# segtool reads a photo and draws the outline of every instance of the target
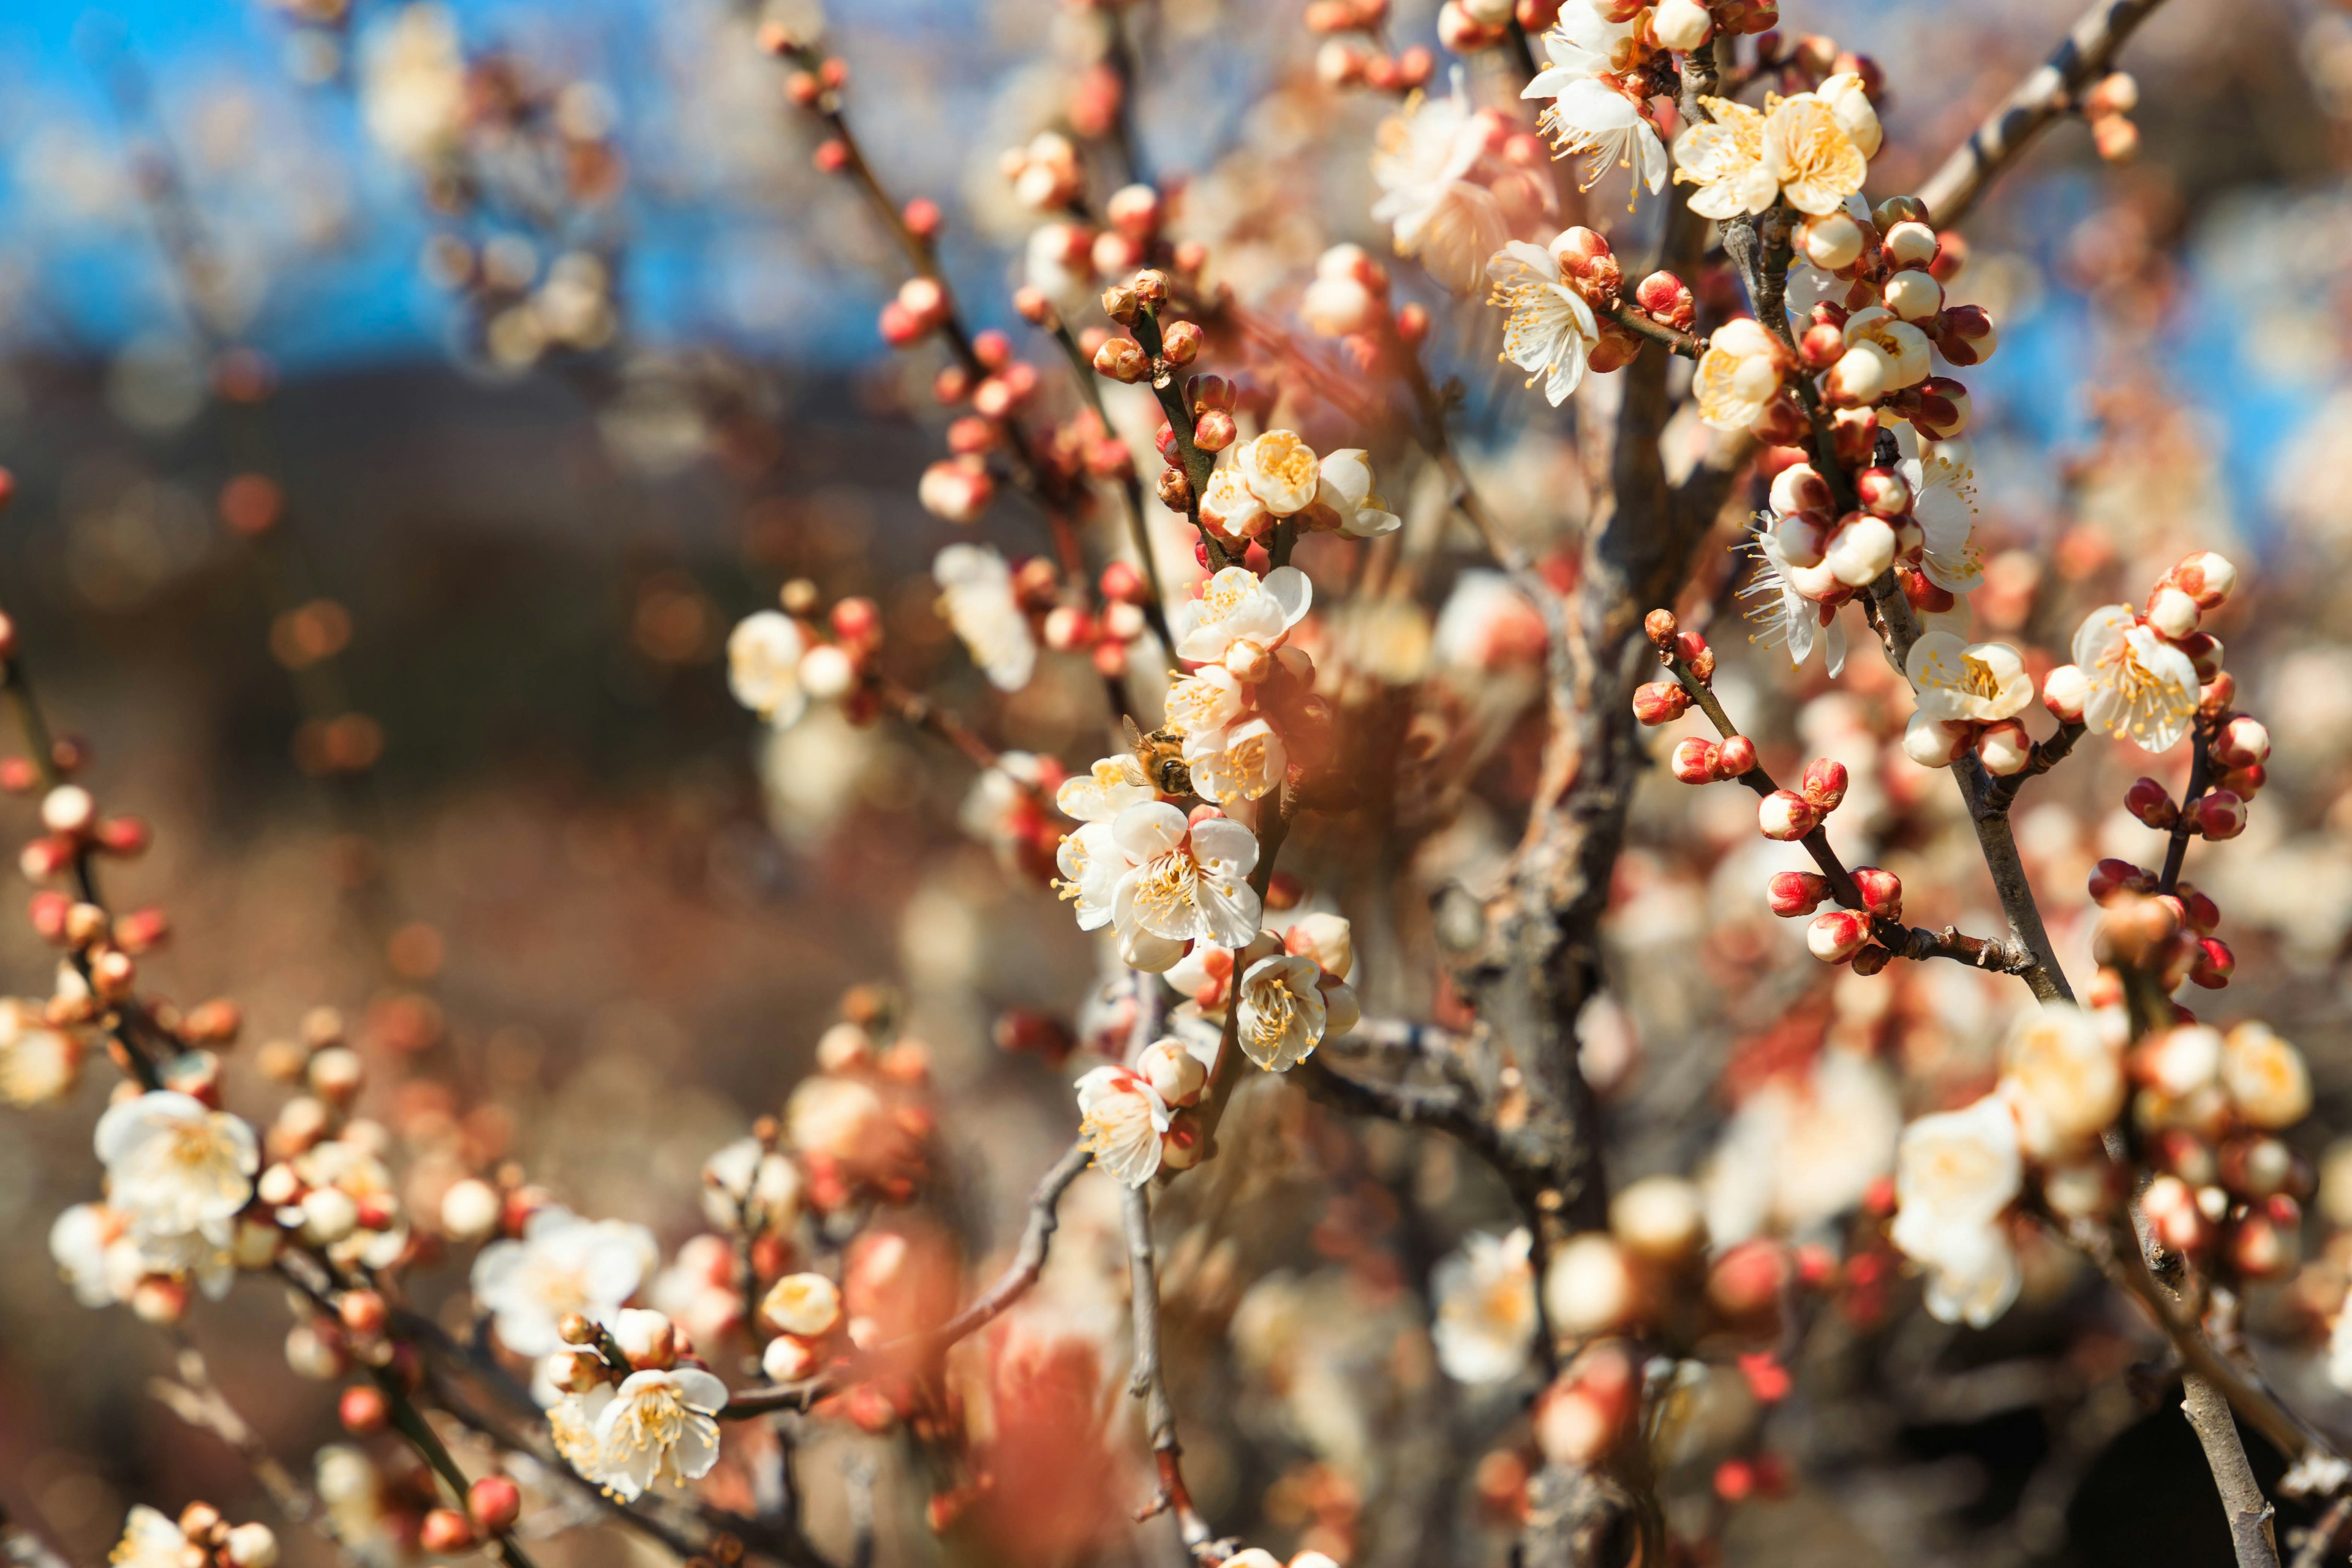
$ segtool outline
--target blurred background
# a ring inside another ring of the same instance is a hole
[[[1081,765],[1100,752],[1100,684],[1079,658],[1048,658],[1027,689],[992,692],[933,607],[929,563],[951,539],[1034,555],[1048,538],[1017,497],[971,529],[931,517],[914,481],[942,447],[935,358],[892,355],[874,325],[901,266],[856,195],[810,164],[817,139],[751,41],[760,8],[725,0],[18,0],[0,11],[0,604],[60,727],[92,748],[89,777],[107,806],[147,816],[157,846],[110,880],[128,903],[162,902],[175,939],[144,973],[183,1002],[236,996],[253,1042],[294,1034],[328,1005],[371,1063],[373,1111],[446,1168],[515,1159],[580,1212],[640,1220],[672,1247],[699,1228],[697,1170],[804,1073],[847,984],[885,986],[929,1045],[965,1248],[989,1252],[1067,1124],[1061,1077],[993,1042],[1007,1009],[1073,1015],[1095,976],[1089,943],[967,829],[972,769],[929,736],[835,714],[770,734],[729,698],[723,643],[744,615],[803,577],[881,602],[893,673],[1004,743]],[[2101,163],[2081,125],[2063,125],[1971,221],[1968,293],[2000,321],[2000,355],[1974,373],[1980,501],[1994,569],[1978,609],[2001,633],[2061,652],[2081,608],[2136,590],[2188,547],[2223,550],[2252,586],[2221,626],[2239,680],[2278,741],[2271,787],[2246,836],[2191,875],[2223,902],[2240,963],[2228,1016],[2263,1013],[2311,1055],[2315,1160],[2352,1124],[2352,13],[2293,0],[2172,0],[2126,51],[2141,89],[2135,161]],[[2205,1485],[2169,1405],[2157,1417],[2086,1351],[2077,1283],[2036,1284],[2045,1308],[1983,1335],[1939,1331],[1898,1301],[1859,1385],[1800,1432],[1797,1495],[1737,1524],[1727,1561],[2199,1561],[2221,1523],[2149,1486]],[[1791,1192],[1819,1174],[1785,1166],[1801,1132],[1726,1132],[1781,1065],[1866,1033],[1908,1084],[1981,1072],[2017,999],[1963,973],[1918,972],[1863,1004],[1767,929],[1744,806],[1670,782],[1650,788],[1622,872],[1612,959],[1623,1005],[1595,1021],[1624,1173],[1717,1165],[1761,1148]],[[1201,1342],[1236,1334],[1257,1392],[1202,1383],[1203,1487],[1223,1522],[1285,1537],[1346,1521],[1364,1561],[1454,1560],[1365,1523],[1397,1443],[1423,1412],[1423,1321],[1367,1284],[1360,1236],[1344,1245],[1303,1228],[1339,1211],[1412,1279],[1507,1205],[1441,1149],[1381,1140],[1286,1172],[1305,1216],[1224,1258]],[[1324,86],[1298,5],[1146,0],[1129,12],[1138,166],[1188,182],[1172,228],[1213,243],[1218,276],[1277,317],[1329,243],[1387,253],[1369,210],[1372,129],[1394,101]],[[251,1492],[241,1466],[145,1392],[168,1348],[125,1312],[75,1305],[44,1238],[64,1205],[92,1195],[87,1130],[109,1087],[94,1071],[71,1103],[0,1115],[0,1479],[93,1563],[142,1500]],[[1009,297],[1046,279],[1002,153],[1070,115],[1084,16],[1058,0],[866,0],[835,6],[851,115],[885,184],[947,212],[944,257],[975,325],[1003,327],[1050,365]],[[1784,25],[1867,52],[1885,70],[1887,152],[1872,163],[1874,198],[1914,185],[2070,23],[2052,0],[1785,0]],[[1584,521],[1571,434],[1492,366],[1500,321],[1406,267],[1398,289],[1438,307],[1433,356],[1464,382],[1470,466],[1541,546],[1565,549]],[[1524,795],[1528,688],[1505,705],[1489,768],[1405,843],[1379,887],[1409,908],[1508,847]],[[2118,786],[2146,764],[2121,755],[2077,763],[2021,828],[2080,965],[2082,872],[2097,854],[2145,852]],[[1721,632],[1733,710],[1829,754],[1883,752],[1885,674],[1824,698],[1818,665],[1801,675]],[[332,1435],[332,1390],[289,1373],[273,1312],[199,1305],[188,1330],[289,1452]],[[1943,801],[1890,763],[1873,784],[1916,889],[1942,874],[1981,929],[1988,894],[1934,830]],[[1426,487],[1423,665],[1456,657],[1438,612],[1476,563]],[[1410,963],[1426,920],[1400,916],[1393,940],[1359,938],[1391,963],[1368,1010],[1423,1015],[1438,999]],[[18,921],[0,921],[0,985],[40,996],[54,957]],[[1793,1110],[1869,1144],[1884,1095],[1849,1104],[1802,1078]],[[1508,1537],[1478,1531],[1465,1475],[1417,1504],[1494,1558]],[[1399,1237],[1363,1194],[1412,1188],[1445,1224]],[[2274,1369],[2317,1409],[2352,1415],[2308,1358]],[[1373,1364],[1397,1373],[1390,1404],[1360,1410],[1334,1391]],[[550,1551],[562,1563],[617,1561],[636,1550],[586,1533]],[[1398,0],[1400,43],[1433,38],[1433,5]],[[284,1092],[232,1062],[233,1100]],[[1297,1321],[1339,1321],[1329,1344],[1301,1350]],[[929,1561],[919,1527],[885,1561]]]

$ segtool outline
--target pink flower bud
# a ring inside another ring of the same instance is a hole
[[[1809,327],[1799,341],[1799,356],[1808,369],[1818,371],[1836,364],[1845,352],[1843,334],[1838,327],[1825,322]]]
[[[1910,419],[1921,436],[1936,440],[1948,440],[1965,431],[1969,423],[1970,401],[1965,385],[1951,377],[1930,376],[1916,386],[1917,408]]]
[[[2232,1230],[2226,1246],[2229,1265],[2242,1278],[2252,1279],[2281,1279],[2293,1272],[2300,1261],[2300,1209],[2292,1197],[2279,1193],[2249,1209]]]
[[[1890,264],[1898,268],[1925,268],[1936,258],[1938,243],[1935,231],[1924,223],[1913,219],[1894,223],[1886,228],[1882,250]]]
[[[1851,959],[1868,939],[1870,932],[1870,918],[1860,910],[1832,910],[1815,916],[1807,930],[1807,946],[1813,956],[1826,963],[1840,963]]]
[[[1966,721],[1942,721],[1915,711],[1908,720],[1900,743],[1906,757],[1925,768],[1950,767],[1972,742],[1975,726]]]
[[[2032,742],[2022,725],[2013,719],[1989,723],[1979,734],[1976,744],[1977,755],[1987,772],[1997,777],[2012,776],[2022,772],[2032,762]]]
[[[1572,226],[1553,238],[1549,249],[1564,278],[1574,283],[1587,299],[1603,305],[1614,302],[1622,287],[1622,270],[1604,238],[1591,229]]]
[[[2161,584],[2151,594],[2147,602],[2146,617],[2150,626],[2168,640],[2178,641],[2196,632],[2200,619],[2200,609],[2192,596],[2175,586]]]
[[[1690,707],[1690,697],[1677,682],[1664,681],[1648,683],[1638,688],[1633,695],[1633,709],[1638,721],[1648,727],[1669,722],[1682,716]]]
[[[1819,813],[1825,815],[1834,810],[1845,797],[1849,785],[1848,771],[1843,764],[1831,759],[1815,759],[1805,768],[1801,787],[1803,799]]]
[[[503,1475],[489,1475],[477,1479],[467,1490],[467,1512],[485,1533],[493,1535],[506,1532],[519,1518],[521,1507],[521,1495],[515,1482]]]
[[[2125,796],[2126,809],[2147,826],[2160,831],[2168,830],[2178,819],[2179,810],[2166,787],[2157,779],[2143,776],[2135,782]]]
[[[2117,891],[2145,892],[2152,890],[2156,884],[2155,875],[2126,860],[2110,858],[2096,862],[2088,882],[2088,896],[2095,902],[2104,903]]]
[[[1717,744],[1694,736],[1677,743],[1671,755],[1671,769],[1675,778],[1687,784],[1700,784],[1715,780],[1719,754]]]
[[[1766,837],[1780,841],[1790,841],[1802,838],[1818,825],[1819,815],[1803,796],[1789,790],[1778,790],[1759,803],[1759,829]]]
[[[1447,0],[1438,13],[1437,26],[1440,44],[1454,53],[1466,54],[1495,47],[1507,37],[1507,28],[1478,22],[1469,16],[1460,0]]]
[[[2215,738],[2211,749],[2213,759],[2226,768],[2234,769],[2258,765],[2265,762],[2270,751],[2270,740],[2265,726],[2249,716],[2240,715],[2228,720]]]
[[[1832,495],[1827,481],[1809,462],[1791,463],[1774,478],[1770,486],[1769,500],[1772,509],[1784,517],[1797,513],[1825,512],[1832,507]]]
[[[1909,511],[1912,501],[1910,488],[1899,474],[1889,468],[1873,467],[1856,477],[1855,485],[1858,497],[1864,508],[1882,519],[1895,519]]]
[[[1675,654],[1701,684],[1709,683],[1716,667],[1716,655],[1702,635],[1695,632],[1678,633],[1675,640]]]
[[[1636,300],[1642,309],[1656,320],[1667,325],[1686,330],[1693,324],[1696,313],[1695,299],[1689,287],[1673,272],[1660,270],[1644,279],[1636,289]]]
[[[1785,918],[1793,918],[1811,914],[1829,896],[1830,886],[1826,877],[1814,872],[1785,871],[1772,875],[1768,883],[1768,903],[1774,914]]]
[[[2141,1207],[2157,1238],[2168,1247],[2187,1255],[2200,1251],[2211,1240],[2211,1227],[2199,1205],[2196,1191],[2176,1175],[2166,1174],[2156,1177],[2141,1194]]]
[[[1879,868],[1863,866],[1853,872],[1853,880],[1862,896],[1864,911],[1872,915],[1897,921],[1902,918],[1903,902],[1901,883],[1895,874]]]
[[[1202,451],[1212,452],[1221,451],[1232,444],[1237,436],[1237,426],[1233,414],[1225,410],[1212,408],[1202,413],[1195,421],[1194,443]]]
[[[2230,948],[2217,937],[2206,936],[2197,939],[2197,951],[2189,977],[2199,986],[2208,989],[2219,989],[2226,986],[2234,970],[2234,957]]]
[[[984,467],[968,459],[948,459],[930,464],[919,481],[918,498],[925,509],[946,521],[958,523],[976,522],[992,499],[993,481]]]
[[[1743,735],[1735,735],[1724,741],[1719,748],[1717,763],[1717,778],[1724,780],[1734,780],[1743,777],[1757,767],[1758,756],[1753,741]]]
[[[2084,671],[2076,665],[2069,664],[2053,668],[2043,679],[2042,698],[2045,708],[2063,723],[2082,722],[2084,705],[2089,694],[2089,681]]]
[[[1950,364],[1964,367],[1980,363],[1991,358],[1998,345],[1998,333],[1990,316],[1980,306],[1964,305],[1947,308],[1934,322],[1924,324],[1933,343]]]
[[[473,1526],[465,1514],[450,1508],[436,1508],[426,1513],[419,1528],[418,1542],[428,1553],[453,1554],[471,1550],[477,1540]]]
[[[1098,374],[1123,383],[1132,384],[1147,378],[1151,373],[1150,359],[1131,338],[1110,337],[1105,339],[1093,356],[1093,366]]]
[[[2238,574],[2231,562],[2213,552],[2202,551],[2189,554],[2168,574],[2168,581],[2194,598],[2201,610],[2211,610],[2223,602],[2233,590]]]
[[[2248,815],[2245,802],[2234,793],[2227,790],[2214,790],[2199,798],[2193,808],[2198,831],[2210,840],[2223,840],[2234,837],[2243,831]]]

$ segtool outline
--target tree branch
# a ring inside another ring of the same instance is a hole
[[[1181,1471],[1181,1453],[1162,1362],[1158,1289],[1149,1201],[1144,1189],[1127,1186],[1120,1193],[1132,1285],[1133,1365],[1129,1385],[1129,1394],[1144,1400],[1146,1423],[1160,1483],[1153,1500],[1136,1514],[1139,1522],[1165,1511],[1173,1517],[1184,1547],[1202,1563],[1218,1563],[1230,1553],[1230,1544],[1213,1541],[1213,1531],[1193,1505]]]

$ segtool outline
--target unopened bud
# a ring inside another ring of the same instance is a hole
[[[1826,963],[1838,963],[1851,959],[1868,939],[1870,932],[1870,918],[1861,911],[1835,909],[1815,916],[1807,930],[1807,946],[1813,956]]]
[[[2209,839],[2217,841],[2234,837],[2243,831],[2248,815],[2245,802],[2233,792],[2215,789],[2201,796],[2195,802],[2193,809],[2197,831]]]
[[[467,1494],[467,1511],[474,1522],[486,1535],[502,1534],[513,1526],[520,1515],[522,1500],[520,1489],[512,1479],[501,1475],[484,1476],[473,1482]]]
[[[2090,692],[2088,679],[2079,666],[2069,664],[2053,668],[2043,679],[2042,698],[2045,708],[2063,723],[2082,723],[2084,706]]]
[[[1644,617],[1643,631],[1653,646],[1663,651],[1673,646],[1677,634],[1678,626],[1676,618],[1670,609],[1659,608],[1652,611]]]
[[[2228,559],[2211,551],[2200,551],[2188,555],[2168,574],[2168,580],[2195,599],[2200,609],[2210,610],[2223,602],[2234,589],[2238,571]]]
[[[2166,787],[2157,779],[2142,776],[2126,792],[2125,809],[2147,826],[2160,831],[2168,830],[2179,818],[2179,809]]]
[[[2211,747],[2212,758],[2225,768],[2234,769],[2254,766],[2265,763],[2272,748],[2267,730],[2261,722],[2247,715],[2238,715],[2228,721],[2214,737]]]
[[[1722,780],[1738,780],[1753,771],[1758,763],[1758,755],[1753,742],[1744,735],[1734,735],[1724,741],[1719,748],[1716,776]]]
[[[1687,330],[1696,319],[1695,299],[1689,287],[1673,272],[1661,270],[1649,275],[1636,288],[1636,300],[1641,308],[1654,319],[1677,329]]]
[[[1689,695],[1677,682],[1665,681],[1643,684],[1633,694],[1633,709],[1638,721],[1648,727],[1673,721],[1687,711],[1691,701]]]
[[[1801,787],[1804,800],[1818,812],[1825,815],[1836,809],[1847,794],[1849,784],[1848,771],[1843,764],[1831,759],[1814,759],[1805,769]]]
[[[1801,795],[1783,789],[1765,797],[1759,804],[1759,829],[1766,837],[1780,841],[1801,839],[1818,825],[1819,816],[1815,808]]]
[[[1671,770],[1677,780],[1689,784],[1701,784],[1715,780],[1719,753],[1717,745],[1702,738],[1691,737],[1678,742],[1672,752]]]
[[[1867,510],[1884,519],[1898,518],[1910,510],[1912,501],[1910,487],[1899,474],[1889,468],[1871,468],[1855,478],[1857,497]]]
[[[1678,635],[1675,640],[1675,654],[1701,684],[1710,683],[1716,667],[1716,655],[1702,635],[1695,632],[1685,632]]]
[[[1785,918],[1794,918],[1811,914],[1830,894],[1830,885],[1826,877],[1814,872],[1785,871],[1772,875],[1768,883],[1768,903],[1773,914]]]
[[[1903,909],[1902,887],[1898,878],[1893,873],[1875,867],[1863,867],[1855,869],[1853,875],[1865,911],[1872,915],[1896,921],[1901,921]]]
[[[1181,366],[1191,363],[1199,355],[1204,341],[1204,334],[1197,323],[1188,321],[1180,321],[1167,325],[1163,331],[1162,348],[1164,356],[1170,363]]]

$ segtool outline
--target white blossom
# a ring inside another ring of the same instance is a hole
[[[491,1314],[499,1342],[518,1354],[536,1356],[553,1352],[562,1343],[557,1326],[567,1313],[577,1312],[606,1323],[645,1280],[659,1259],[653,1235],[641,1226],[617,1221],[592,1221],[557,1205],[535,1211],[525,1223],[521,1239],[492,1242],[477,1256],[470,1279],[476,1301]]]
[[[1312,584],[1304,573],[1287,565],[1272,569],[1262,580],[1245,567],[1231,565],[1218,572],[1203,584],[1200,597],[1177,604],[1170,617],[1177,657],[1194,663],[1223,662],[1237,642],[1246,641],[1266,650],[1277,647],[1312,605]]]
[[[941,590],[940,606],[946,619],[992,685],[1006,691],[1025,688],[1034,668],[1036,647],[1029,623],[1014,595],[1011,569],[993,548],[960,542],[943,548],[934,561],[933,576]]]
[[[1108,1066],[1090,1070],[1077,1080],[1076,1094],[1081,1118],[1081,1138],[1098,1166],[1129,1187],[1141,1187],[1157,1172],[1161,1159],[1161,1135],[1170,1128],[1170,1110],[1147,1079],[1126,1068]]]
[[[1917,714],[1936,722],[1991,722],[2015,716],[2034,700],[2034,684],[2017,651],[2004,643],[1969,643],[1948,632],[1931,630],[1920,635],[1906,661],[1906,674],[1916,689]]]
[[[1904,459],[1897,467],[1913,495],[1912,515],[1924,534],[1920,570],[1936,585],[1957,595],[1971,593],[1983,583],[1983,562],[1973,538],[1976,505],[1972,469],[1965,457],[1950,450],[1957,443],[1937,443],[1925,448],[1921,457]]]
[[[729,684],[736,700],[779,729],[788,728],[804,713],[808,699],[799,681],[799,666],[807,643],[796,622],[781,611],[758,611],[738,624],[728,637]]]
[[[423,162],[449,150],[462,132],[466,102],[465,64],[452,13],[438,4],[412,4],[398,10],[388,21],[370,31],[362,48],[359,94],[362,114],[368,132],[386,151],[407,162]]]
[[[84,1047],[82,1038],[73,1032],[49,1026],[40,1003],[20,998],[0,998],[0,1102],[29,1107],[51,1102],[70,1091],[78,1080]]]
[[[2021,1149],[2036,1159],[2048,1160],[2070,1152],[2107,1127],[2123,1110],[2126,1091],[2120,1054],[2088,1014],[2070,1003],[2055,1002],[2042,1005],[2021,1018],[2006,1044],[2000,1089],[2017,1121]]]
[[[110,1552],[110,1562],[117,1568],[201,1568],[210,1558],[205,1548],[188,1540],[175,1521],[145,1504],[134,1504],[129,1510],[121,1538]]]
[[[252,1130],[238,1118],[214,1110],[190,1095],[157,1089],[111,1106],[99,1120],[94,1139],[96,1152],[106,1168],[110,1203],[127,1215],[131,1231],[142,1237],[176,1237],[229,1221],[251,1199],[260,1149]]]
[[[1264,717],[1248,717],[1210,731],[1186,734],[1182,753],[1195,791],[1202,798],[1222,805],[1262,798],[1283,782],[1288,755],[1280,736]]]
[[[625,1501],[631,1501],[663,1480],[678,1486],[709,1473],[718,1458],[719,1445],[717,1414],[729,1401],[725,1384],[709,1372],[691,1365],[633,1372],[601,1405],[593,1425],[596,1473],[591,1477]]]
[[[1343,537],[1352,539],[1372,538],[1391,532],[1402,526],[1401,518],[1386,510],[1375,489],[1367,452],[1360,448],[1339,448],[1320,458],[1317,490],[1309,510],[1318,521],[1328,518],[1337,520],[1329,523]]]
[[[1571,4],[1562,9],[1558,26],[1543,38],[1553,66],[1538,73],[1523,89],[1523,98],[1554,100],[1539,117],[1539,125],[1551,138],[1558,156],[1583,156],[1587,162],[1580,185],[1588,191],[1612,165],[1631,169],[1636,185],[1645,185],[1654,194],[1664,188],[1670,167],[1665,145],[1641,106],[1618,86],[1617,75],[1634,63],[1640,21],[1608,23],[1590,5]]]
[[[1457,1382],[1475,1384],[1496,1383],[1512,1377],[1524,1368],[1538,1328],[1530,1232],[1521,1227],[1502,1237],[1476,1232],[1465,1237],[1461,1248],[1439,1262],[1433,1273],[1432,1293],[1436,1304],[1431,1333],[1441,1368]]]
[[[1791,569],[1774,533],[1769,526],[1757,529],[1753,545],[1759,567],[1751,581],[1740,589],[1740,596],[1757,600],[1746,615],[1760,627],[1755,639],[1764,645],[1786,647],[1792,666],[1801,666],[1818,645],[1822,649],[1827,673],[1834,679],[1842,670],[1846,654],[1846,638],[1832,605],[1825,605],[1801,593],[1790,577]]]
[[[1323,972],[1312,958],[1283,953],[1261,960],[1244,971],[1237,994],[1237,1041],[1247,1058],[1263,1069],[1283,1072],[1311,1055],[1323,1037],[1328,1025],[1325,999],[1318,984]]]
[[[2082,717],[2089,726],[2117,737],[2130,739],[2150,752],[2167,751],[2189,732],[2200,692],[2194,664],[2184,651],[2161,638],[2126,604],[2095,608],[2084,621],[2073,642],[2074,661],[2088,684]]]
[[[1470,106],[1459,71],[1448,97],[1418,96],[1381,121],[1370,167],[1381,193],[1370,212],[1374,220],[1389,224],[1397,254],[1419,258],[1431,275],[1457,293],[1475,288],[1480,262],[1508,235],[1508,225],[1498,201],[1487,186],[1473,178],[1486,153],[1486,128]]]
[[[1559,407],[1580,383],[1600,332],[1589,302],[1562,281],[1557,263],[1545,249],[1525,241],[1513,241],[1501,247],[1487,263],[1487,273],[1494,289],[1488,302],[1508,310],[1501,357],[1528,373],[1530,388],[1541,378],[1548,403]]]
[[[1926,1304],[1937,1320],[1985,1327],[2006,1310],[2021,1285],[2021,1271],[2000,1216],[2021,1190],[2022,1164],[2017,1126],[2007,1102],[1996,1093],[1962,1110],[1919,1118],[1904,1130],[1896,1157],[1896,1214],[1889,1234],[1896,1247],[1930,1271]]]

